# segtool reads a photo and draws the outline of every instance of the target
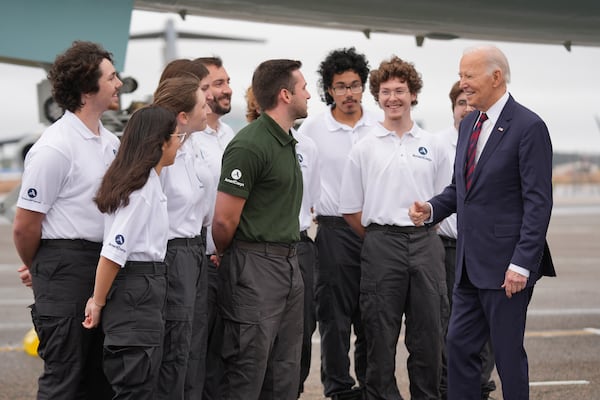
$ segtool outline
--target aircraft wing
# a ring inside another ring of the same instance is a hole
[[[134,8],[142,10],[175,12],[184,17],[188,14],[262,22],[357,30],[364,32],[367,36],[376,32],[396,33],[415,36],[420,46],[425,38],[440,39],[464,38],[468,39],[556,44],[561,44],[570,50],[571,45],[586,46],[600,46],[600,2],[596,0],[573,0],[566,2],[557,2],[545,0],[506,0],[498,2],[466,0],[421,0],[417,1],[395,0],[348,0],[344,1],[308,0],[134,0]]]
[[[187,14],[246,20],[250,21],[323,27],[363,31],[367,37],[376,32],[396,33],[415,36],[418,46],[427,38],[436,39],[463,38],[485,40],[556,44],[563,44],[568,50],[573,46],[600,46],[600,0],[573,0],[566,2],[542,0],[506,0],[499,2],[468,0],[348,0],[344,1],[322,0],[81,0],[12,0],[4,2],[0,20],[0,37],[17,39],[0,41],[0,62],[42,67],[52,64],[56,55],[68,48],[74,39],[89,40],[101,43],[114,54],[115,65],[119,70],[123,68],[132,9],[179,13],[184,19]]]

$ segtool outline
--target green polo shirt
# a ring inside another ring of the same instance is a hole
[[[241,240],[259,242],[291,243],[299,240],[299,213],[302,196],[302,178],[295,148],[297,142],[292,135],[287,133],[271,118],[263,113],[259,118],[241,130],[231,141],[224,152],[218,190],[239,197],[246,199],[239,224],[234,237]]]

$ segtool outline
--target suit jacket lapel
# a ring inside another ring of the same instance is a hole
[[[514,100],[511,95],[509,98],[502,111],[495,125],[492,130],[474,170],[473,175],[473,182],[471,188],[475,187],[479,177],[484,169],[486,164],[492,156],[498,145],[506,134],[508,134],[510,127],[510,123],[513,114]]]
[[[478,118],[479,112],[473,111],[464,118],[459,127],[459,133],[456,150],[455,171],[455,180],[457,187],[461,188],[462,192],[466,190],[465,186],[465,171],[467,151],[469,141],[476,119]]]

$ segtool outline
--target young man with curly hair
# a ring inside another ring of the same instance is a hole
[[[354,146],[347,161],[341,184],[340,211],[359,237],[364,238],[361,260],[360,305],[367,346],[366,399],[402,400],[395,378],[395,354],[404,316],[406,321],[405,343],[409,354],[407,365],[410,382],[411,400],[423,400],[438,399],[441,364],[443,319],[447,317],[447,301],[444,262],[444,249],[434,227],[415,226],[407,214],[416,194],[435,195],[441,191],[450,178],[446,151],[437,137],[423,130],[412,120],[411,112],[422,86],[422,81],[413,64],[394,56],[382,62],[377,70],[370,71],[370,90],[384,113],[384,118],[369,135]]]

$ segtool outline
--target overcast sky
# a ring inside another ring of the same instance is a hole
[[[448,91],[457,78],[458,64],[463,50],[469,46],[484,43],[464,40],[443,41],[425,40],[424,47],[416,47],[414,37],[373,33],[369,40],[361,32],[294,27],[188,16],[184,22],[177,15],[133,11],[131,33],[140,33],[162,29],[167,19],[172,18],[178,29],[200,33],[226,34],[266,39],[266,44],[254,44],[180,39],[177,44],[179,57],[191,58],[216,55],[221,57],[231,77],[231,84],[234,92],[233,106],[239,116],[243,115],[245,105],[243,94],[250,83],[253,70],[261,61],[271,58],[291,58],[301,60],[312,98],[309,102],[309,113],[319,113],[326,109],[317,92],[317,66],[331,49],[354,46],[360,52],[366,54],[372,68],[376,68],[380,62],[394,54],[414,64],[424,80],[424,87],[418,98],[419,104],[413,109],[413,117],[426,129],[433,132],[443,129],[452,123]],[[548,124],[555,151],[576,151],[586,153],[600,153],[600,130],[594,118],[600,116],[600,48],[574,47],[570,53],[561,46],[519,44],[496,42],[497,46],[506,53],[511,66],[512,78],[509,90],[518,101],[538,113]],[[0,137],[10,137],[44,128],[38,123],[36,84],[45,77],[41,69],[0,64],[0,80],[3,94],[0,98],[3,128],[0,132]],[[137,91],[122,98],[125,108],[131,100],[143,100],[153,92],[163,67],[163,41],[158,40],[130,41],[122,75],[135,77],[140,85]],[[378,109],[370,93],[364,93],[363,103],[367,108]]]

